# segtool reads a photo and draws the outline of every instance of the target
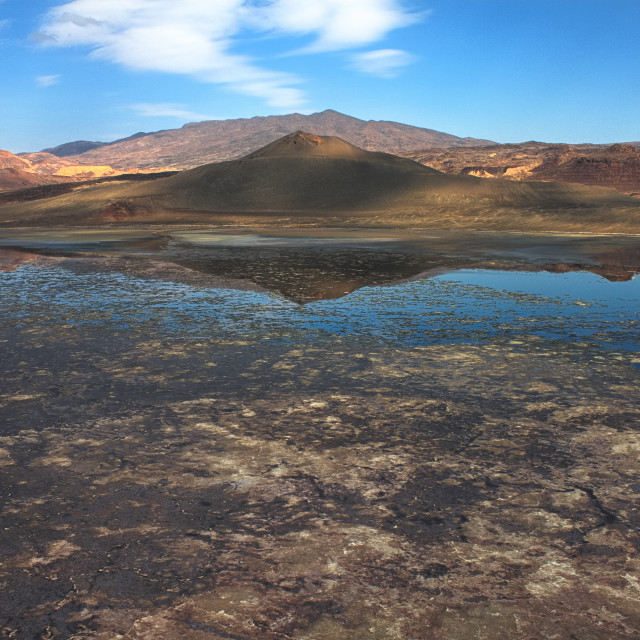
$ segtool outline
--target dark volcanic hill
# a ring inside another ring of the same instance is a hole
[[[606,146],[585,144],[581,145],[551,144],[536,142],[528,142],[520,144],[505,144],[468,148],[430,149],[400,154],[448,173],[474,175],[489,178],[501,178],[513,180],[570,182],[611,187],[629,195],[640,196],[640,149],[633,143]]]
[[[297,114],[218,121],[208,121],[188,124],[179,129],[145,134],[141,133],[109,144],[104,144],[70,157],[80,164],[109,165],[119,169],[158,167],[191,168],[208,163],[237,159],[264,145],[293,131],[302,129],[318,135],[339,137],[366,150],[374,151],[397,152],[429,147],[450,147],[488,144],[489,141],[458,137],[437,131],[386,121],[365,121],[330,110],[310,115]],[[79,143],[62,144],[62,153],[67,156],[70,145]],[[55,153],[60,147],[47,151]]]
[[[41,151],[44,153],[48,153],[61,158],[81,154],[109,143],[86,141],[75,141],[73,142],[65,143],[52,148],[48,148]]]
[[[238,160],[211,164],[152,181],[139,183],[125,181],[84,187],[70,193],[29,202],[7,204],[0,207],[0,221],[5,225],[86,225],[118,222],[172,224],[307,224],[323,226],[414,226],[432,228],[457,228],[552,231],[607,231],[640,233],[640,202],[610,189],[558,183],[522,183],[503,180],[489,180],[467,175],[447,175],[408,159],[378,152],[368,152],[335,137],[322,137],[300,131],[284,137]]]

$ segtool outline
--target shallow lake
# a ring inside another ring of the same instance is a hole
[[[280,230],[147,230],[3,231],[0,240],[0,337],[2,384],[0,388],[0,468],[4,525],[0,534],[0,577],[8,594],[0,606],[2,628],[20,638],[55,632],[61,637],[266,638],[499,638],[554,637],[625,638],[640,633],[638,598],[640,402],[640,246],[639,238],[432,232],[413,234]]]
[[[348,338],[359,349],[382,344],[399,348],[444,343],[467,342],[480,344],[497,339],[519,339],[536,336],[572,343],[588,341],[590,347],[638,351],[640,331],[640,279],[612,283],[590,272],[559,273],[465,269],[393,285],[364,287],[338,298],[298,304],[270,292],[196,287],[162,280],[147,280],[121,273],[78,273],[53,266],[24,266],[15,273],[2,275],[3,323],[21,328],[29,327],[89,325],[109,331],[149,332],[162,339],[219,339],[270,340],[282,344],[328,345],[335,337]]]

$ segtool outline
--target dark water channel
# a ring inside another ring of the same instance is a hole
[[[3,231],[0,240],[0,457],[2,524],[0,528],[0,638],[116,638],[413,639],[628,638],[640,634],[639,536],[640,449],[640,240],[634,237],[415,232],[412,236],[388,232],[148,230]]]

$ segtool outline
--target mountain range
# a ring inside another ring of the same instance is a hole
[[[182,128],[151,133],[138,133],[130,137],[110,143],[79,141],[44,150],[45,152],[67,158],[79,164],[108,165],[121,170],[156,167],[186,169],[213,162],[218,162],[240,158],[278,138],[297,130],[304,130],[321,136],[337,136],[365,150],[396,153],[434,147],[462,147],[490,144],[490,141],[471,138],[460,138],[450,134],[393,122],[381,121],[365,121],[331,110],[309,115],[296,114],[217,121],[209,121],[186,124]]]
[[[531,142],[516,144],[499,144],[473,138],[461,138],[437,131],[386,121],[365,121],[330,110],[306,116],[301,114],[191,123],[179,129],[138,134],[110,143],[79,141],[67,143],[41,152],[14,154],[0,150],[0,192],[9,192],[0,201],[33,200],[46,196],[72,192],[76,183],[119,180],[122,175],[129,181],[134,173],[142,180],[150,173],[165,177],[167,169],[180,170],[241,158],[298,128],[327,137],[339,137],[366,151],[392,152],[451,175],[462,175],[519,182],[539,181],[573,183],[614,188],[626,195],[640,197],[640,143],[601,145],[586,144],[574,145]]]
[[[152,180],[123,180],[80,187],[62,195],[0,205],[0,224],[7,226],[36,226],[122,224],[250,224],[385,227],[462,228],[525,231],[583,231],[640,233],[640,201],[608,188],[548,182],[520,182],[463,175],[448,175],[407,158],[364,150],[336,137],[315,135],[299,131],[281,138],[237,160],[209,164]]]
[[[629,195],[640,196],[640,142],[608,145],[581,144],[576,145],[536,142],[501,144],[474,138],[461,138],[434,130],[385,121],[365,121],[330,110],[308,115],[295,114],[220,121],[210,121],[188,124],[179,129],[137,134],[111,143],[80,141],[70,142],[44,151],[45,162],[39,162],[39,175],[67,176],[67,180],[127,173],[193,168],[208,163],[237,159],[272,141],[298,129],[325,136],[337,136],[365,150],[386,152],[405,156],[446,173],[521,181],[559,181],[613,187]],[[65,169],[50,170],[54,156],[68,165]],[[41,154],[21,154],[22,158],[32,161]],[[5,176],[4,183],[16,184],[15,177]],[[32,177],[25,180],[25,186],[38,181]],[[0,172],[0,191],[4,181]]]

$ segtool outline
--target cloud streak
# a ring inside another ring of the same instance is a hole
[[[128,107],[140,115],[147,117],[171,117],[178,118],[182,120],[188,120],[197,121],[211,119],[210,116],[199,114],[188,109],[186,105],[171,103],[136,103]]]
[[[60,79],[60,75],[44,75],[35,77],[35,81],[38,86],[43,88],[52,86],[59,83]]]
[[[236,92],[259,98],[269,105],[280,108],[296,108],[305,104],[305,95],[300,86],[303,80],[295,75],[270,69],[250,56],[237,52],[247,40],[262,35],[295,37],[307,41],[296,52],[308,54],[367,47],[381,40],[389,33],[417,21],[421,17],[404,9],[400,0],[72,0],[56,6],[46,15],[44,26],[35,38],[45,46],[69,47],[76,46],[88,48],[92,58],[106,61],[134,70],[188,75],[200,81],[223,85]],[[387,59],[387,72],[378,75],[391,78],[392,59]],[[358,68],[370,73],[363,61]],[[394,68],[402,66],[397,57]]]
[[[384,78],[392,78],[397,76],[404,67],[414,62],[417,57],[403,50],[387,49],[382,49],[357,54],[352,57],[352,67],[357,70],[368,74]]]

